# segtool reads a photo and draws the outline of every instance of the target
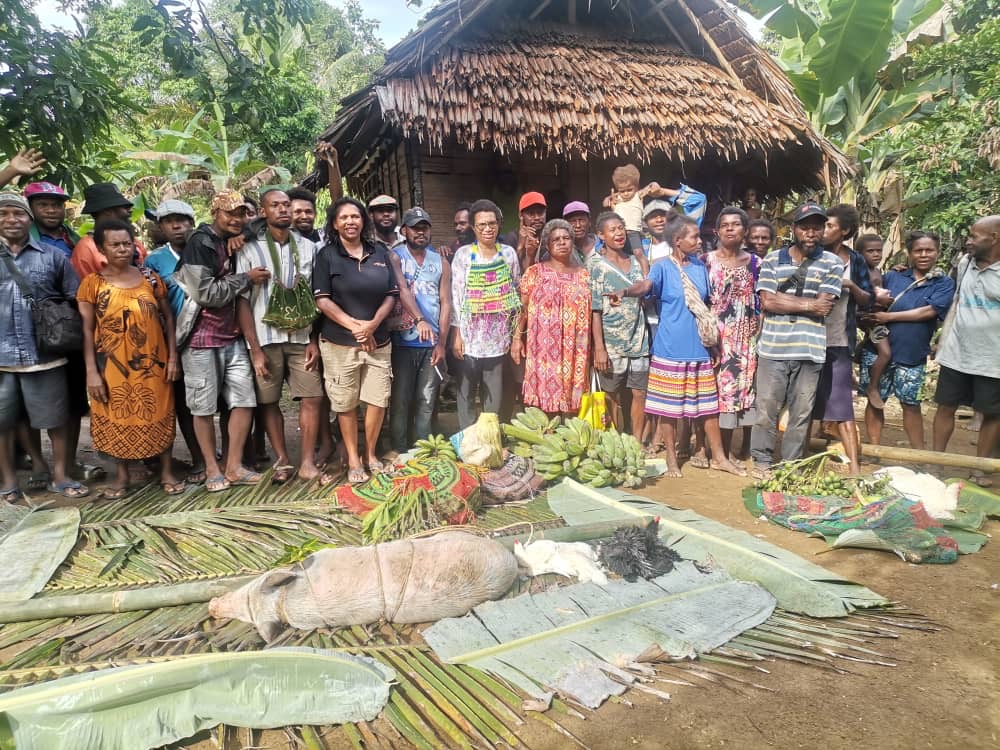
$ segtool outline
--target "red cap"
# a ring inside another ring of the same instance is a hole
[[[69,195],[60,187],[50,182],[34,182],[27,185],[24,189],[23,193],[24,197],[29,199],[33,197],[46,196],[51,196],[60,199],[68,199]]]
[[[530,206],[539,205],[547,207],[546,199],[542,193],[538,192],[529,192],[522,195],[519,202],[519,212],[524,210]]]

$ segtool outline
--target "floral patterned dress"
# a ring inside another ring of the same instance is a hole
[[[138,460],[160,455],[172,445],[175,435],[175,416],[172,383],[165,379],[168,350],[157,303],[166,293],[165,285],[155,273],[148,272],[141,284],[130,289],[113,285],[98,273],[89,274],[80,285],[77,298],[94,306],[96,323],[94,336],[99,368],[108,390],[108,403],[92,402],[90,423],[94,447],[99,451],[119,460]]]
[[[591,296],[588,272],[582,267],[566,273],[556,271],[543,262],[529,266],[522,277],[520,287],[522,299],[527,301],[527,343],[525,351],[525,374],[523,388],[524,405],[536,406],[548,413],[576,412],[579,408],[582,395],[587,389],[591,310]]]
[[[751,254],[750,263],[736,268],[726,267],[714,252],[708,254],[705,259],[709,274],[710,306],[720,321],[720,359],[717,369],[717,378],[720,413],[740,414],[754,407],[755,395],[754,385],[757,362],[757,345],[760,317],[759,303],[755,290],[759,267],[759,259]]]

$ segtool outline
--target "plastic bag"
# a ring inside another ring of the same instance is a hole
[[[613,427],[608,418],[605,392],[598,390],[596,371],[592,371],[590,392],[582,394],[578,417],[589,424],[594,430],[604,430],[609,426]]]
[[[490,468],[497,468],[503,464],[503,449],[501,432],[497,414],[484,412],[474,424],[456,434],[451,436],[450,440],[460,460],[465,463]]]

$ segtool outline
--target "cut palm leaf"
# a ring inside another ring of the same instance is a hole
[[[80,512],[75,506],[44,510],[36,510],[0,503],[0,602],[25,601],[40,591],[76,544],[80,520]]]
[[[266,651],[201,655],[179,658],[168,662],[116,668],[61,679],[12,691],[0,697],[0,739],[6,735],[18,750],[79,747],[98,747],[108,750],[132,750],[157,747],[177,741],[219,724],[255,728],[273,728],[292,725],[324,725],[373,720],[386,704],[395,674],[391,669],[369,658],[308,648],[281,648]]]
[[[568,479],[548,492],[549,506],[572,526],[616,519],[633,519],[637,516],[660,517],[660,535],[683,557],[696,560],[713,559],[734,578],[758,583],[773,595],[781,608],[815,617],[839,617],[860,609],[886,606],[890,602],[878,594],[777,546],[688,510],[679,510],[642,497],[611,489],[594,489]]]

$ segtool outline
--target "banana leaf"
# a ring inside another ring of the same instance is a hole
[[[464,617],[441,620],[423,632],[424,638],[444,662],[465,664],[497,675],[540,699],[551,689],[589,708],[596,708],[611,695],[620,695],[635,678],[623,668],[652,653],[685,660],[718,647],[768,619],[774,611],[775,599],[758,585],[733,580],[721,570],[702,570],[690,562],[681,562],[672,572],[649,581],[614,580],[603,586],[583,583],[480,605]]]
[[[81,512],[74,507],[39,510],[5,504],[0,504],[0,603],[28,600],[45,586],[47,582],[76,544]]]
[[[169,661],[108,669],[69,677],[12,691],[0,697],[0,749],[5,750],[49,750],[53,748],[100,748],[104,750],[134,750],[157,747],[177,741],[219,724],[260,729],[296,725],[324,725],[373,720],[386,704],[395,672],[373,659],[311,648],[279,648],[266,651],[208,654],[179,658]]]
[[[1000,495],[985,488],[979,487],[970,481],[951,478],[945,481],[948,485],[962,480],[963,486],[958,497],[958,509],[968,513],[977,512],[986,517],[1000,520]]]
[[[549,507],[572,526],[617,518],[624,520],[638,516],[660,517],[660,535],[683,557],[696,560],[713,559],[734,578],[758,583],[772,594],[782,609],[815,617],[841,617],[858,609],[887,606],[889,601],[872,591],[777,546],[688,510],[681,510],[617,490],[591,488],[566,478],[562,483],[548,491]]]

